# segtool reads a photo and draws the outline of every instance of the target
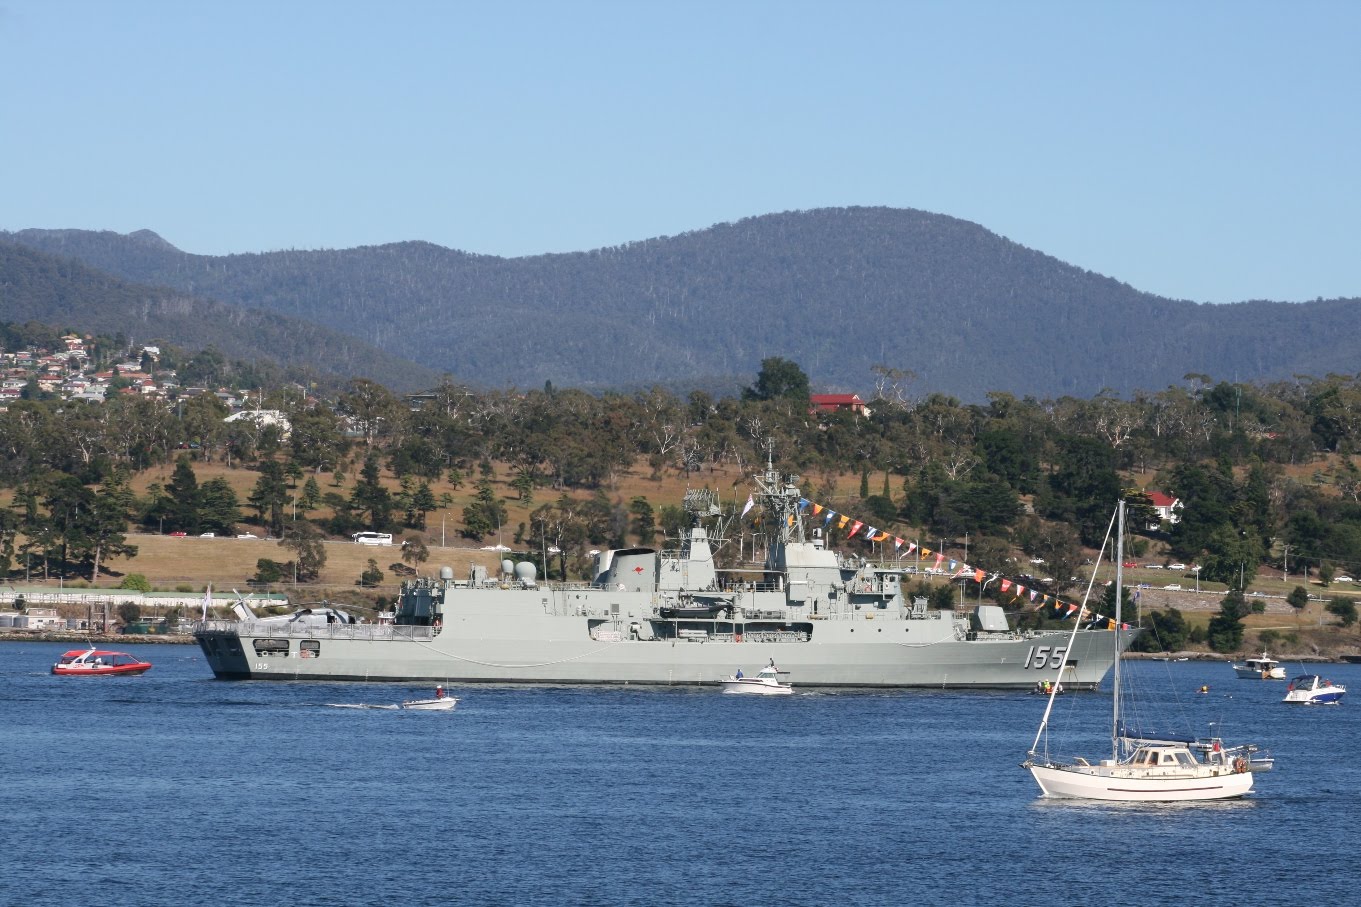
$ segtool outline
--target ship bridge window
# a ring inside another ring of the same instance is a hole
[[[300,640],[298,656],[301,658],[315,658],[320,656],[320,648],[321,644],[320,640],[308,639]]]

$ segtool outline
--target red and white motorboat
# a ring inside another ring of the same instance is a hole
[[[93,647],[87,650],[72,650],[63,654],[58,662],[52,666],[51,673],[57,675],[80,676],[111,675],[139,675],[151,669],[153,665],[126,653],[109,650],[101,650]]]

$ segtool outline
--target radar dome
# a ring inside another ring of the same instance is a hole
[[[453,569],[449,566],[441,566],[439,575],[442,580],[452,580],[454,575]]]
[[[516,564],[514,570],[516,579],[527,584],[531,584],[536,580],[537,568],[533,562],[523,561]]]
[[[504,575],[511,575],[514,570],[514,565],[511,559],[507,558],[502,560],[501,565],[501,570]]]

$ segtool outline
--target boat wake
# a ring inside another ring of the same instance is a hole
[[[344,703],[326,703],[327,707],[346,709],[388,710],[399,710],[400,706],[393,704],[366,704]]]

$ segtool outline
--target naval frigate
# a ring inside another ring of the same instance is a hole
[[[542,582],[533,563],[504,560],[496,574],[477,564],[460,580],[445,566],[438,577],[404,581],[392,623],[365,623],[337,607],[301,608],[292,614],[261,619],[239,602],[236,620],[203,620],[193,633],[217,678],[236,679],[489,683],[718,685],[735,671],[775,665],[801,687],[1035,688],[1037,681],[1060,676],[1065,688],[1096,688],[1117,658],[1117,639],[1134,636],[1101,630],[1022,631],[1011,626],[1001,606],[981,603],[972,609],[939,610],[904,595],[904,564],[882,564],[831,549],[820,529],[805,523],[806,502],[800,495],[797,476],[779,474],[770,463],[756,479],[751,501],[762,506],[770,536],[763,565],[721,570],[713,554],[723,543],[723,519],[713,491],[695,488],[685,496],[691,524],[672,551],[637,546],[598,553],[592,582]]]

